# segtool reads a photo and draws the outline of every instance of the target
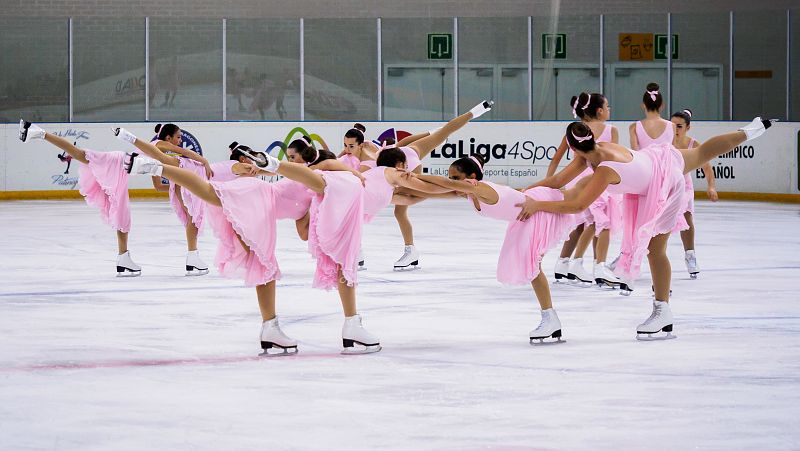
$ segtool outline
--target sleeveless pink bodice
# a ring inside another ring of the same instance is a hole
[[[275,207],[276,219],[288,219],[297,220],[302,218],[308,211],[312,200],[313,194],[305,185],[287,178],[284,178],[272,184],[275,197]]]
[[[674,130],[671,122],[665,120],[666,126],[661,135],[654,139],[649,136],[643,126],[642,121],[637,121],[635,130],[640,150],[654,144],[671,144],[674,139]]]
[[[214,175],[213,175],[211,180],[219,182],[225,182],[233,180],[238,177],[232,172],[233,165],[238,162],[234,160],[225,160],[227,161],[216,162],[211,165],[211,169]]]
[[[595,142],[611,142],[612,140],[612,126],[610,125],[605,125],[605,127],[602,133],[595,140]]]
[[[608,185],[607,191],[616,194],[646,194],[652,177],[652,162],[650,158],[647,154],[633,151],[629,151],[633,157],[632,161],[626,163],[611,161],[603,161],[597,166],[605,166],[615,171],[621,179],[620,183]]]
[[[491,187],[498,195],[498,202],[493,205],[486,204],[482,202],[478,201],[480,208],[478,211],[479,215],[495,219],[510,222],[516,221],[520,212],[520,208],[515,205],[525,202],[526,198],[525,194],[507,186],[495,184],[491,182],[481,181],[483,183]]]
[[[388,167],[381,166],[368,170],[361,174],[365,178],[364,185],[364,217],[368,223],[379,211],[387,206],[391,203],[394,190],[394,188],[386,179],[385,172]]]

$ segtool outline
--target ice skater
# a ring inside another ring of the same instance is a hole
[[[529,198],[539,201],[553,201],[565,199],[565,194],[556,188],[538,187],[521,192],[510,187],[483,180],[483,158],[478,155],[457,159],[449,168],[449,178],[427,175],[410,175],[420,180],[466,195],[479,215],[509,222],[497,265],[497,278],[499,282],[511,285],[531,285],[541,308],[541,320],[539,325],[528,334],[531,344],[543,343],[545,339],[555,338],[560,343],[562,334],[560,321],[553,307],[548,281],[541,269],[541,260],[545,253],[557,245],[582,219],[582,215],[541,212],[534,213],[530,220],[522,222],[517,220],[521,211],[519,205]]]
[[[577,213],[584,210],[607,189],[613,193],[624,194],[624,229],[621,258],[614,272],[630,287],[639,274],[642,257],[648,255],[655,296],[652,313],[637,329],[637,339],[672,338],[673,319],[669,304],[671,269],[666,253],[667,240],[685,211],[686,194],[684,175],[742,143],[760,136],[773,122],[758,117],[738,131],[716,136],[692,150],[675,148],[671,143],[651,144],[637,152],[615,143],[597,143],[590,127],[584,123],[574,122],[567,127],[567,140],[575,155],[576,160],[587,162],[594,168],[594,173],[580,182],[577,188],[581,191],[574,198],[561,201],[538,201],[526,198],[519,220],[527,220],[534,212],[545,211],[555,213]],[[540,181],[537,185],[555,188],[562,186],[581,172],[580,165],[571,166],[558,174]]]
[[[682,242],[684,249],[686,267],[691,279],[696,279],[700,269],[696,259],[695,246],[694,203],[694,189],[691,175],[688,172],[685,176],[687,196],[687,205],[684,217],[689,228],[680,232]],[[675,136],[673,144],[676,148],[694,149],[701,144],[686,134],[691,128],[692,111],[687,109],[673,113],[671,120],[675,128]],[[715,188],[715,177],[710,162],[706,162],[702,167],[707,184],[707,196],[713,202],[717,202],[719,198]]]
[[[131,227],[131,218],[128,185],[128,175],[122,168],[122,162],[125,157],[125,152],[102,152],[79,148],[65,139],[47,132],[35,124],[21,120],[19,130],[19,139],[26,143],[39,138],[61,149],[68,158],[80,162],[78,185],[79,191],[87,203],[99,209],[103,222],[112,227],[116,232],[118,251],[116,262],[117,277],[133,277],[141,275],[141,267],[132,260],[128,246],[128,239]]]
[[[173,183],[166,187],[162,184],[160,177],[153,177],[154,185],[158,191],[168,190],[171,205],[177,217],[184,227],[187,241],[187,254],[185,266],[187,276],[198,276],[208,274],[208,266],[202,259],[197,248],[197,242],[198,236],[203,227],[204,215],[204,203],[189,191],[183,190],[180,186]],[[214,175],[209,162],[201,155],[191,150],[181,147],[182,131],[176,124],[157,124],[154,129],[158,136],[150,143],[137,139],[133,144],[143,152],[165,164],[190,170],[202,177],[209,179]]]
[[[622,283],[605,264],[612,230],[616,232],[621,226],[621,199],[611,193],[605,192],[583,213],[584,219],[570,236],[563,246],[555,268],[555,281],[564,280],[613,288],[619,287]],[[610,107],[607,99],[603,94],[582,92],[579,96],[573,96],[571,103],[574,115],[591,128],[597,142],[620,142],[617,127],[605,123],[610,117]],[[554,174],[558,164],[568,148],[565,136],[548,168],[548,177]],[[583,257],[590,243],[593,244],[594,263],[591,273],[587,272],[583,265]],[[568,183],[564,188],[568,189],[574,187],[579,180],[590,175],[593,171],[591,167],[586,167],[580,175]]]

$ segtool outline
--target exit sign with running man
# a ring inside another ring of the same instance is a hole
[[[451,60],[453,57],[452,34],[428,34],[428,43],[427,47],[428,51],[428,59],[433,60]]]

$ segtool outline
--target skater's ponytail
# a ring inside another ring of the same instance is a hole
[[[566,138],[569,146],[574,150],[578,150],[584,152],[589,152],[594,150],[595,146],[595,142],[593,133],[590,127],[586,124],[582,122],[573,122],[568,125],[566,132]]]
[[[157,140],[166,140],[167,137],[173,136],[180,130],[178,126],[171,123],[161,125],[163,124],[157,124],[155,127],[155,131],[157,134]]]
[[[353,127],[345,133],[344,138],[352,138],[356,139],[357,144],[362,144],[365,139],[365,135],[366,127],[359,123],[355,123]]]
[[[317,164],[322,161],[329,159],[335,159],[336,157],[332,152],[322,149],[316,149],[313,145],[309,144],[311,141],[310,137],[305,136],[301,139],[296,139],[289,144],[288,148],[292,148],[300,155],[302,160],[309,166]]]
[[[230,160],[239,161],[241,157],[248,158],[250,158],[242,152],[245,151],[252,152],[252,149],[247,146],[238,144],[239,143],[235,141],[228,146],[231,151]]]
[[[380,151],[377,158],[376,162],[376,166],[383,166],[392,168],[396,168],[400,164],[407,162],[405,154],[399,148],[395,147],[389,147],[391,148],[386,148]]]
[[[575,118],[586,119],[597,119],[597,110],[603,108],[607,98],[602,94],[598,93],[589,93],[583,92],[578,96],[573,96],[570,104],[573,110],[573,115]]]
[[[652,82],[647,85],[645,93],[643,95],[643,103],[648,111],[658,112],[663,104],[663,98],[660,92],[660,86],[656,83]]]
[[[684,120],[687,126],[688,125],[689,125],[691,121],[692,117],[692,111],[689,109],[684,109],[684,110],[677,112],[673,113],[671,117],[676,118],[680,118]]]
[[[484,175],[483,168],[485,161],[483,156],[478,154],[474,154],[467,157],[462,157],[451,164],[451,167],[465,174],[469,179],[471,174],[475,175],[474,179],[479,181],[482,180]]]

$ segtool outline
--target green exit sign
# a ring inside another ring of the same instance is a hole
[[[654,59],[667,59],[667,35],[663,34],[654,34],[655,48]],[[676,61],[679,57],[679,38],[677,34],[673,34],[672,37],[671,48],[672,46],[672,59]]]
[[[542,59],[567,59],[566,34],[542,34]]]
[[[453,45],[452,34],[428,34],[428,43],[427,47],[428,51],[428,59],[433,60],[451,60],[453,57]]]

